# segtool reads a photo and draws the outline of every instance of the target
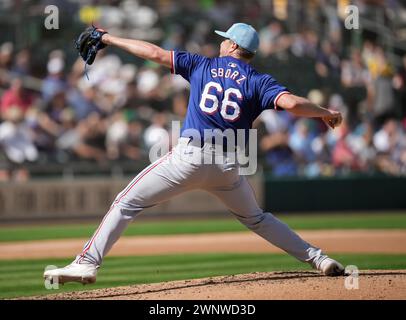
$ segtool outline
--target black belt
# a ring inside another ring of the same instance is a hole
[[[190,139],[189,144],[190,145],[202,148],[206,145],[210,145],[215,149],[219,145],[223,152],[236,152],[237,150],[236,146],[235,145],[231,147],[231,150],[228,150],[228,148],[227,144],[221,144],[215,143],[215,139],[214,139],[211,141],[209,141],[201,139],[196,139],[192,137],[180,137],[182,138],[186,138]]]

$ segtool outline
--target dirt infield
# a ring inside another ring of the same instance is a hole
[[[208,300],[251,299],[282,300],[301,299],[340,299],[362,300],[375,299],[406,299],[406,270],[386,271],[370,271],[366,270],[359,273],[358,280],[358,289],[346,290],[345,281],[355,287],[356,280],[349,281],[348,277],[325,277],[314,271],[298,272],[286,272],[256,273],[240,275],[214,277],[202,279],[178,281],[104,289],[49,295],[45,297],[33,297],[33,299],[49,299],[53,300],[68,299],[73,299],[156,300],[195,300],[199,299]]]
[[[239,232],[237,233],[221,233],[161,236],[125,237],[121,238],[109,254],[109,256],[146,255],[189,253],[234,252],[269,253],[277,253],[282,252],[252,232]],[[298,231],[305,240],[321,248],[329,253],[406,253],[406,230],[325,230],[313,231]],[[89,239],[64,239],[60,240],[44,240],[28,242],[13,242],[0,244],[0,259],[24,259],[68,257],[72,257],[82,250],[84,243]]]

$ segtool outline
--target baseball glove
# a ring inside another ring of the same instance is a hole
[[[83,31],[75,41],[75,46],[83,60],[84,60],[86,64],[91,65],[94,61],[96,57],[98,51],[108,46],[101,41],[102,36],[107,33],[105,30],[91,26],[93,27],[89,27],[84,31]]]

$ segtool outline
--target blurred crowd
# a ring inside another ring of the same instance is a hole
[[[272,74],[295,93],[296,89],[315,103],[344,112],[343,126],[335,130],[328,130],[320,120],[295,118],[289,112],[269,110],[263,113],[255,124],[258,129],[262,164],[276,176],[328,176],[358,172],[363,173],[381,172],[392,175],[406,175],[406,52],[398,54],[394,59],[377,39],[365,37],[356,46],[349,37],[333,1],[310,1],[315,7],[301,6],[296,14],[302,18],[290,21],[289,14],[284,21],[267,1],[144,1],[127,0],[123,1],[88,1],[89,6],[80,5],[75,1],[64,1],[64,6],[70,5],[78,24],[85,26],[90,13],[98,15],[97,23],[116,35],[153,41],[166,49],[181,49],[212,57],[217,55],[220,41],[213,33],[214,28],[226,30],[233,22],[242,21],[254,25],[259,32],[261,46],[253,64],[261,71]],[[182,120],[186,112],[189,89],[188,83],[178,76],[173,76],[166,68],[126,56],[109,48],[100,52],[94,64],[87,68],[87,78],[84,74],[84,62],[77,58],[71,61],[67,53],[71,48],[54,48],[48,51],[40,73],[31,48],[21,48],[10,40],[0,44],[0,180],[26,180],[30,174],[30,164],[48,165],[87,162],[99,164],[123,161],[145,161],[152,144],[167,142],[173,120]],[[405,10],[395,1],[388,1],[385,10]],[[361,9],[368,10],[368,5],[362,1],[357,1]]]

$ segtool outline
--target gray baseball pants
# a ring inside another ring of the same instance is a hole
[[[301,261],[312,263],[323,254],[320,249],[312,246],[303,240],[285,224],[268,212],[264,212],[258,205],[253,191],[245,176],[238,175],[238,165],[226,158],[222,158],[221,164],[205,164],[200,159],[207,156],[219,157],[207,143],[203,147],[191,145],[188,138],[180,138],[178,143],[173,150],[147,167],[134,178],[123,191],[119,193],[93,236],[86,244],[82,252],[76,258],[76,263],[92,263],[100,266],[103,259],[133,219],[144,209],[160,203],[189,190],[196,189],[203,189],[220,199],[242,224],[274,245]]]

